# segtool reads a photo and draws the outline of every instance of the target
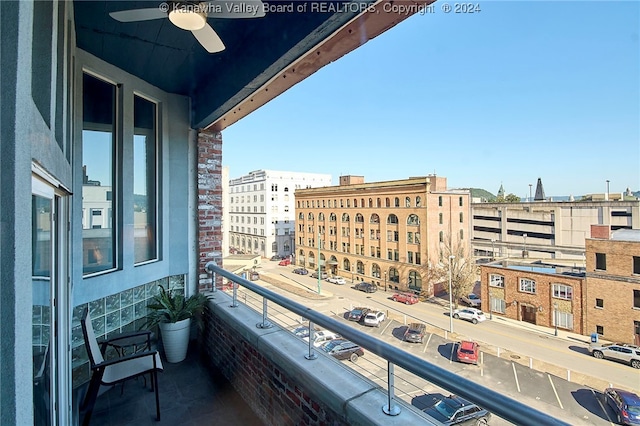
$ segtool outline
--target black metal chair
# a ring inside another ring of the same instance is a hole
[[[101,385],[110,386],[123,382],[129,379],[141,376],[149,373],[151,378],[151,387],[155,394],[157,420],[160,420],[159,396],[158,391],[157,372],[163,370],[161,359],[158,351],[146,350],[108,360],[104,360],[104,354],[108,345],[123,339],[129,339],[134,336],[147,335],[147,348],[151,347],[150,342],[151,332],[146,330],[131,333],[121,334],[112,339],[98,343],[93,328],[88,309],[85,309],[81,321],[85,344],[91,365],[92,375],[82,408],[86,410],[83,425],[88,426],[99,390]]]

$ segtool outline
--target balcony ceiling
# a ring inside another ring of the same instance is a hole
[[[347,2],[310,2],[298,0],[287,2],[270,2],[271,6],[306,5],[306,12],[267,11],[265,17],[248,19],[215,19],[211,17],[207,20],[224,42],[226,49],[219,53],[208,53],[189,32],[178,28],[165,18],[141,22],[121,23],[110,17],[109,12],[160,6],[161,1],[97,1],[75,0],[74,7],[77,46],[85,51],[138,77],[167,92],[191,97],[191,126],[196,129],[205,128],[221,130],[253,111],[322,67],[390,28],[410,15],[388,12],[390,3],[384,8],[385,1],[373,4],[373,0],[354,1],[346,8]],[[333,5],[337,11],[312,11],[313,4]],[[402,1],[407,5],[429,4],[434,0]],[[375,8],[377,12],[361,14],[359,10],[367,6]]]

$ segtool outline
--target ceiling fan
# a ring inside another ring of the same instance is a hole
[[[225,45],[215,31],[207,22],[208,17],[229,19],[240,18],[256,18],[265,16],[264,6],[261,0],[211,0],[207,1],[170,1],[161,3],[157,8],[136,9],[112,12],[108,14],[114,19],[121,22],[135,22],[167,18],[177,27],[191,32],[201,45],[210,53],[220,52],[225,49]]]

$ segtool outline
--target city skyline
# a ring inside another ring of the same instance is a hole
[[[479,14],[445,14],[439,1],[432,12],[414,16],[314,74],[223,132],[223,158],[232,178],[260,168],[331,174],[335,186],[339,175],[363,175],[366,182],[394,180],[431,174],[447,177],[449,188],[481,188],[495,194],[502,183],[506,192],[525,198],[540,177],[547,196],[579,196],[592,193],[635,191],[640,190],[640,59],[638,38],[640,8],[637,2],[481,2]]]

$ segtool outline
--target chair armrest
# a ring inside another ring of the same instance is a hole
[[[113,365],[130,360],[150,356],[154,357],[159,351],[145,351],[143,352],[139,352],[129,355],[118,358],[106,360],[101,363],[92,366],[92,370],[103,368],[108,366]]]
[[[126,339],[139,336],[146,336],[149,340],[152,333],[150,330],[142,330],[138,331],[121,333],[108,339],[100,342],[102,343],[111,344],[119,340]]]

